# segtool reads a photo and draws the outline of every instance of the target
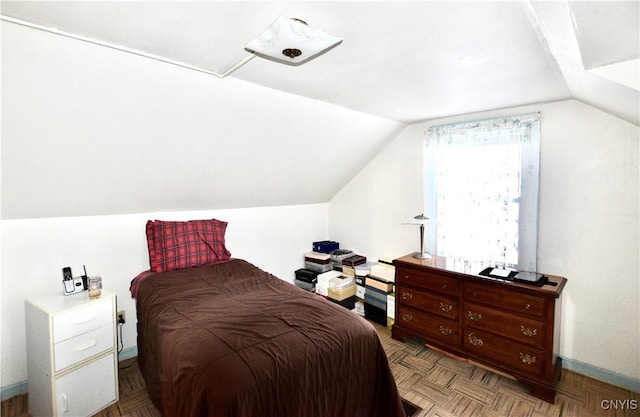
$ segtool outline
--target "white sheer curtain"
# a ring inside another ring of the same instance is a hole
[[[425,167],[425,213],[436,220],[436,227],[432,232],[431,241],[438,255],[530,271],[536,271],[538,190],[540,134],[540,117],[539,112],[525,115],[431,127],[426,134]]]

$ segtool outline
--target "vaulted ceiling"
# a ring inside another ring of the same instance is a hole
[[[326,203],[410,124],[430,119],[574,98],[638,126],[639,122],[639,1],[626,2],[506,1],[332,1],[328,2],[216,1],[2,1],[2,103],[1,218],[27,218],[174,211]],[[255,58],[222,80],[209,73],[221,73],[250,54],[243,47],[267,28],[279,16],[300,18],[313,27],[344,39],[336,48],[298,67]]]
[[[16,19],[208,71],[222,72],[248,55],[243,47],[280,15],[305,20],[310,26],[342,38],[343,43],[329,52],[301,66],[288,66],[262,59],[254,60],[231,75],[235,78],[403,123],[410,123],[432,118],[562,99],[575,98],[639,125],[639,1],[582,2],[488,1],[457,2],[451,1],[343,1],[339,2],[205,1],[140,1],[60,2],[2,1],[2,14],[5,19]]]

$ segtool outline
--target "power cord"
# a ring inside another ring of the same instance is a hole
[[[123,343],[122,328],[123,324],[124,323],[120,322],[118,324],[118,352],[117,350],[118,355],[122,352],[123,348]]]
[[[124,343],[123,344],[122,328],[124,323],[123,323],[122,319],[119,319],[118,326],[118,355],[122,352]],[[128,365],[124,366],[119,366],[119,370],[123,370],[128,368],[134,365],[137,361],[137,357],[135,357]]]

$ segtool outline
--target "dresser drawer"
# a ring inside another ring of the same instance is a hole
[[[456,299],[452,299],[448,297],[437,294],[424,292],[404,285],[399,285],[396,290],[396,302],[402,305],[413,307],[451,319],[456,319],[458,316],[458,303]]]
[[[396,273],[396,284],[402,285],[404,284],[449,295],[456,296],[458,293],[459,283],[457,279],[434,273],[427,271],[418,271],[408,268],[397,268]]]
[[[399,306],[396,317],[396,324],[441,340],[449,345],[459,346],[461,341],[458,322],[441,317],[424,313],[424,312],[403,306]]]
[[[493,335],[489,333],[466,327],[465,326],[463,343],[465,350],[471,352],[478,357],[483,357],[494,363],[534,376],[542,377],[546,366],[547,354],[542,350],[523,344],[510,341],[505,341],[504,337]]]
[[[473,327],[484,330],[527,344],[544,349],[546,348],[546,332],[547,328],[545,323],[531,319],[470,303],[465,303],[462,314],[464,325]]]
[[[112,302],[112,297],[89,302],[79,307],[54,316],[53,319],[53,333],[54,343],[56,343],[97,328],[113,323],[115,315]]]
[[[56,372],[83,360],[113,347],[114,341],[113,326],[109,324],[104,326],[65,340],[54,345],[54,363]]]
[[[544,318],[545,314],[545,307],[547,300],[544,298],[516,292],[501,288],[486,285],[482,285],[471,283],[464,283],[464,296],[465,300],[488,304],[497,308],[506,309],[521,314],[537,317]]]

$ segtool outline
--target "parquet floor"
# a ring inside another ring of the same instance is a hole
[[[550,404],[528,395],[526,388],[517,382],[466,362],[453,359],[426,347],[418,341],[403,343],[392,339],[390,330],[381,326],[376,326],[382,340],[401,394],[405,398],[424,410],[415,417],[553,417],[640,416],[640,394],[564,369],[558,386],[555,404]],[[617,400],[617,409],[610,406]]]
[[[527,394],[526,389],[517,382],[464,362],[453,359],[427,348],[417,341],[402,343],[392,339],[390,329],[376,325],[377,329],[386,351],[401,394],[405,398],[423,409],[416,417],[553,417],[640,416],[640,394],[599,381],[564,369],[559,385],[555,404],[550,404],[536,399]],[[130,416],[135,417],[159,417],[159,413],[151,403],[146,393],[145,387],[135,359],[121,362],[119,375],[120,387],[120,400],[94,417]],[[2,417],[27,417],[27,397],[23,395],[3,401],[1,413]],[[606,407],[617,400],[617,408]],[[634,400],[637,408],[630,407]]]

